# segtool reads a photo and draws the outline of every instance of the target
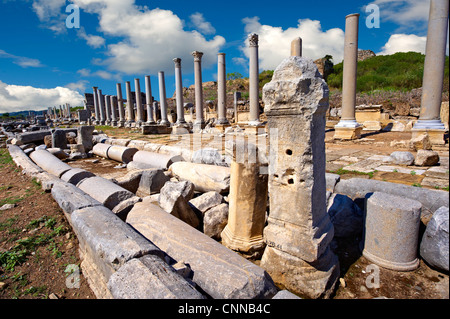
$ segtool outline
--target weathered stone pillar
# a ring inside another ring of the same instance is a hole
[[[131,89],[130,82],[128,81],[126,81],[126,88],[127,104],[126,102],[127,112],[126,125],[128,126],[132,126],[130,125],[135,122],[134,115],[134,105],[133,98],[131,93]]]
[[[102,94],[102,90],[99,89],[98,92],[99,107],[100,115],[100,123],[101,125],[105,125],[106,120],[105,107],[105,102],[104,97]]]
[[[444,76],[448,23],[449,9],[449,1],[445,0],[431,0],[430,7],[426,48],[426,53],[424,65],[423,86],[420,115],[418,120],[412,130],[412,139],[424,133],[428,133],[432,144],[445,144],[444,135],[445,131],[445,127],[440,118],[440,111],[442,99],[443,82]]]
[[[249,92],[250,108],[249,121],[247,125],[257,127],[262,125],[259,118],[259,62],[258,45],[259,39],[258,35],[253,33],[248,36],[250,53],[249,61],[250,65],[249,70]]]
[[[227,141],[226,146],[226,152],[232,157],[231,168],[228,223],[221,234],[223,244],[230,249],[238,251],[250,258],[256,258],[260,257],[265,246],[263,238],[263,231],[265,224],[265,215],[267,207],[268,189],[268,174],[262,174],[260,169],[262,165],[268,165],[260,160],[260,151],[255,145],[243,140],[239,141]]]
[[[106,95],[104,96],[105,106],[105,110],[106,116],[105,124],[107,125],[111,125],[111,97],[110,95]]]
[[[116,126],[117,126],[117,97],[112,95],[110,96],[111,112],[111,124],[109,125]]]
[[[326,207],[325,152],[325,115],[329,106],[328,99],[329,90],[327,84],[319,74],[313,60],[300,57],[288,57],[276,68],[271,82],[264,86],[263,95],[270,134],[269,173],[270,213],[267,226],[264,230],[264,238],[267,245],[260,265],[269,272],[274,280],[293,292],[313,298],[328,298],[331,294],[339,275],[338,259],[331,250],[329,246],[334,234],[334,228],[328,216]],[[276,133],[276,143],[271,142]]]
[[[355,113],[356,103],[357,62],[358,58],[358,32],[359,14],[351,14],[346,17],[345,35],[344,54],[343,85],[342,90],[342,115],[340,121],[335,127],[334,139],[357,139],[361,137],[361,133],[363,126],[356,121]]]
[[[182,82],[181,63],[181,59],[179,58],[174,58],[173,60],[175,64],[175,73],[176,95],[176,101],[177,119],[176,124],[179,125],[186,124],[186,122],[184,116],[184,110],[183,89]]]
[[[165,72],[161,71],[158,73],[159,81],[159,88],[160,102],[161,116],[161,120],[160,125],[170,126],[170,122],[168,121],[167,112],[167,102],[166,95],[165,80],[164,73]]]
[[[152,109],[152,104],[153,100],[151,86],[150,76],[145,76],[146,97],[147,120],[147,124],[155,124],[155,122]]]
[[[116,85],[117,97],[118,108],[119,116],[119,121],[118,125],[119,127],[123,127],[125,123],[125,115],[123,103],[122,91],[121,87],[121,83],[117,83]]]
[[[302,40],[299,36],[298,38],[295,38],[291,43],[291,56],[296,56],[301,57],[302,55]]]
[[[140,86],[140,82],[139,78],[136,78],[135,81],[135,86],[136,106],[136,112],[137,117],[136,122],[137,126],[139,126],[144,122],[143,115],[143,110],[141,94]]]
[[[197,51],[191,52],[194,57],[194,62],[195,84],[195,102],[196,118],[194,124],[194,131],[202,130],[205,126],[204,114],[203,109],[203,97],[202,78],[201,59],[204,53]]]
[[[234,92],[234,123],[238,123],[238,102],[241,98],[241,92]]]
[[[225,53],[218,53],[218,77],[217,81],[218,89],[218,101],[217,105],[218,113],[218,120],[216,126],[217,129],[224,131],[226,127],[231,126],[227,118],[226,109],[227,111],[226,80],[226,72]]]

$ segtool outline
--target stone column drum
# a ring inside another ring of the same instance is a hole
[[[152,93],[151,85],[150,76],[145,76],[146,97],[147,119],[147,124],[155,124],[152,107],[153,100]]]
[[[140,82],[138,78],[136,78],[135,81],[135,89],[136,103],[137,123],[135,123],[139,126],[144,122],[143,117],[143,110],[141,94],[140,86]]]
[[[131,126],[131,124],[135,122],[134,115],[134,105],[132,96],[131,92],[131,88],[130,83],[128,80],[126,83],[126,87],[127,105],[126,103],[127,113],[126,124],[127,126]]]
[[[202,130],[205,126],[204,114],[203,109],[203,97],[202,78],[201,59],[204,53],[197,51],[191,52],[194,57],[194,62],[195,84],[195,104],[196,118],[194,124],[194,131]]]
[[[232,157],[231,168],[228,223],[221,234],[222,242],[225,246],[233,250],[238,251],[249,258],[258,258],[262,255],[265,245],[263,238],[263,231],[265,224],[265,215],[267,207],[268,191],[268,174],[261,174],[260,169],[262,165],[268,165],[259,161],[259,150],[255,145],[243,140],[238,141],[227,141],[226,146],[226,153]]]
[[[344,56],[343,81],[342,94],[342,115],[340,121],[335,127],[335,133],[334,138],[348,140],[360,138],[363,126],[356,121],[355,111],[356,105],[356,93],[357,71],[358,49],[358,32],[359,14],[351,14],[346,17],[345,33]]]
[[[419,261],[417,255],[419,236],[420,219],[422,204],[418,201],[380,192],[374,192],[366,201],[363,256],[376,264],[386,268],[398,271],[410,271],[419,267]]]
[[[167,102],[166,95],[165,80],[164,73],[165,72],[161,71],[158,73],[159,83],[159,90],[160,100],[161,116],[161,120],[160,125],[169,126],[170,126],[170,122],[168,121],[167,112]]]
[[[299,37],[295,39],[291,42],[291,56],[296,56],[301,57],[302,55],[302,39]]]
[[[426,53],[424,67],[423,86],[420,115],[418,120],[412,130],[412,137],[413,139],[424,133],[428,133],[432,144],[445,144],[444,135],[445,131],[445,127],[440,118],[440,111],[442,99],[443,84],[445,65],[446,48],[448,24],[449,8],[449,0],[431,0],[428,27],[428,31],[426,47]]]
[[[231,126],[227,118],[226,111],[227,107],[226,92],[226,72],[225,53],[218,53],[218,77],[217,81],[218,89],[218,101],[217,105],[218,111],[218,119],[216,127],[222,130],[226,127]]]
[[[118,125],[119,127],[123,127],[125,123],[125,114],[124,110],[122,92],[121,83],[117,83],[116,85],[117,95],[118,109],[119,117],[119,121]]]
[[[329,298],[339,277],[339,262],[329,246],[334,234],[334,229],[327,213],[326,205],[325,152],[325,115],[329,106],[328,97],[329,92],[327,84],[320,75],[313,60],[294,56],[286,59],[276,68],[271,82],[263,87],[263,96],[270,134],[277,134],[277,143],[270,142],[269,163],[269,178],[270,212],[267,226],[264,230],[264,236],[267,246],[261,261],[261,266],[268,271],[274,280],[293,292],[311,298]]]

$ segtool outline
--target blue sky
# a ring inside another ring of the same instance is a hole
[[[217,72],[217,53],[226,52],[227,73],[238,72],[244,76],[248,75],[248,59],[246,53],[246,38],[249,33],[258,33],[260,38],[260,70],[273,69],[289,54],[290,42],[294,37],[302,36],[304,56],[315,59],[331,54],[336,64],[342,61],[344,41],[345,16],[352,13],[360,13],[359,35],[359,48],[371,50],[378,54],[390,54],[400,51],[416,51],[424,53],[425,47],[429,4],[429,0],[303,1],[242,1],[230,0],[221,2],[198,0],[194,1],[92,0],[0,0],[0,25],[2,32],[0,47],[0,113],[24,110],[40,110],[67,102],[74,106],[81,105],[84,92],[92,93],[92,86],[97,86],[106,94],[116,94],[116,83],[121,82],[124,91],[126,81],[131,81],[134,90],[134,78],[140,78],[143,91],[145,74],[151,76],[153,95],[159,100],[157,75],[158,71],[165,71],[167,95],[171,97],[175,91],[173,58],[182,57],[183,85],[188,87],[194,83],[192,50],[203,51],[203,81],[215,81]],[[365,21],[372,12],[365,12],[368,4],[376,4],[380,11],[380,28],[369,28]],[[79,7],[79,28],[67,28],[66,18],[74,11],[65,9],[72,3]]]

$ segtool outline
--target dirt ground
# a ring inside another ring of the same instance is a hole
[[[49,193],[43,192],[37,183],[21,173],[9,156],[6,148],[0,148],[0,207],[11,202],[16,206],[0,212],[0,299],[39,299],[43,298],[76,299],[91,299],[95,298],[81,272],[77,240],[65,218],[63,213]],[[434,270],[421,260],[418,270],[407,272],[398,272],[374,266],[362,256],[359,247],[360,237],[350,239],[336,239],[333,244],[333,249],[339,257],[341,272],[339,283],[333,299],[366,299],[377,298],[410,299],[449,299],[449,279],[447,274]],[[327,143],[327,149],[351,147],[370,151],[376,154],[385,155],[393,151],[389,144],[390,140],[404,138],[398,135],[367,135],[368,143]],[[108,173],[121,175],[126,170],[115,168],[118,163],[103,159],[91,158],[70,163],[75,167],[82,167],[98,174]],[[110,136],[171,143],[168,136],[144,137],[137,133],[116,130],[104,132]],[[392,172],[388,178],[398,178],[400,183],[410,184],[417,182],[417,176],[396,175]],[[68,271],[68,265],[80,272],[80,288],[74,288],[70,279],[73,274]],[[371,178],[386,180],[386,174],[379,172]],[[353,177],[344,175],[340,178],[348,178]],[[411,181],[401,180],[409,177]],[[332,134],[328,131],[327,138]]]

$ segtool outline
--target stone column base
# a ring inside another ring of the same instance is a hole
[[[220,133],[224,133],[226,129],[227,128],[232,126],[229,124],[216,124],[215,126],[215,130],[216,128]]]
[[[328,248],[320,258],[316,261],[309,263],[297,257],[279,250],[273,247],[266,247],[260,266],[267,271],[275,283],[281,285],[290,291],[300,296],[314,299],[323,298],[328,299],[333,292],[340,274],[338,257]]]
[[[184,134],[188,134],[190,133],[189,129],[189,125],[185,124],[178,124],[173,126],[172,125],[172,129],[171,134],[180,135]]]
[[[222,244],[228,248],[232,250],[237,251],[243,254],[247,258],[255,258],[257,259],[261,257],[264,250],[265,244],[262,236],[258,236],[250,238],[243,238],[239,237],[232,233],[229,227],[226,226],[221,234],[222,240]]]
[[[335,130],[334,139],[351,140],[357,139],[361,138],[361,132],[363,128],[362,126],[354,127],[339,127],[335,126]]]
[[[264,125],[246,125],[245,127],[244,125],[245,133],[248,134],[262,134],[266,133]]]
[[[206,125],[205,123],[194,123],[193,128],[193,132],[197,132],[195,133],[199,132],[199,131],[204,129]]]
[[[422,129],[412,128],[412,139],[414,139],[419,136],[426,133],[428,134],[431,144],[436,145],[445,145],[444,135],[445,133],[445,129],[428,129],[424,128]]]

